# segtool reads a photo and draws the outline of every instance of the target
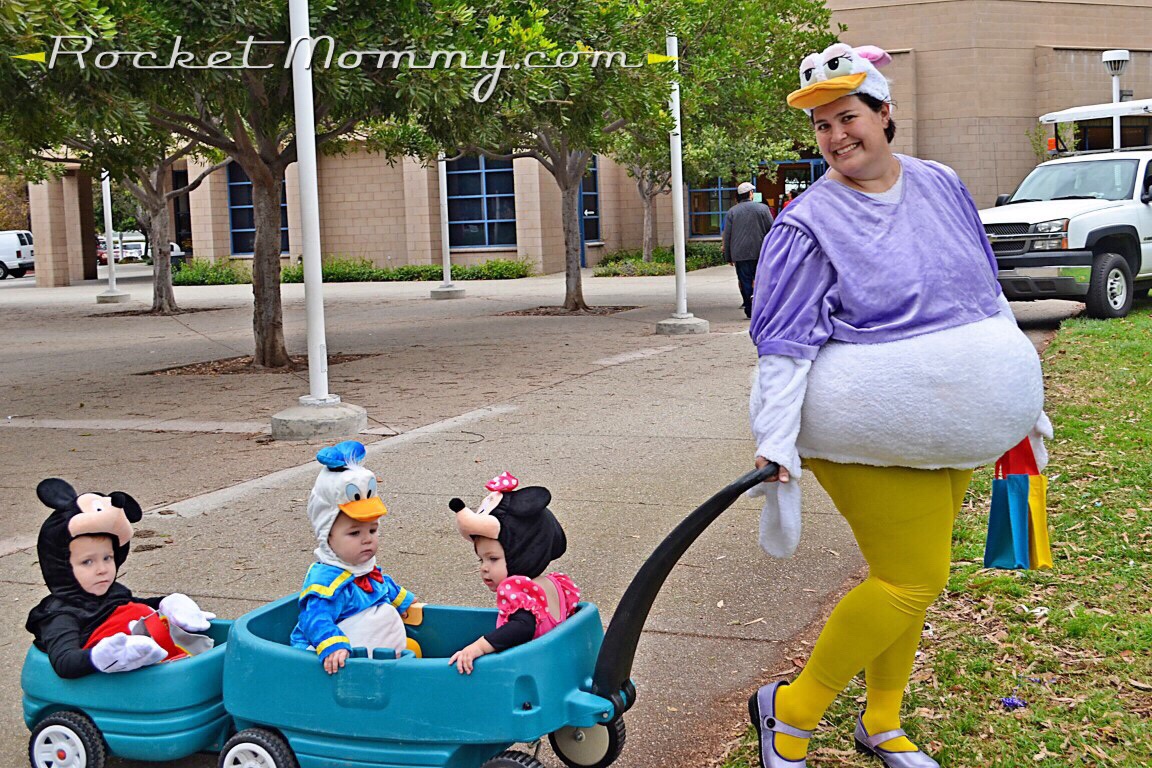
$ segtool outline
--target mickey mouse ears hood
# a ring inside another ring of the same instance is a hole
[[[496,539],[503,547],[508,574],[535,578],[541,575],[552,561],[562,556],[566,550],[566,537],[561,525],[547,506],[551,500],[551,494],[546,488],[538,486],[518,488],[520,481],[505,471],[484,486],[491,492],[480,505],[479,512],[473,512],[458,498],[450,499],[449,506],[456,514],[456,522],[461,534],[468,538],[479,536]]]
[[[128,556],[133,523],[141,520],[142,510],[136,499],[121,491],[115,491],[107,495],[95,492],[78,494],[70,484],[60,478],[48,478],[37,485],[37,495],[41,502],[53,510],[41,527],[37,544],[38,559],[45,583],[54,596],[76,604],[96,603],[103,599],[83,590],[75,579],[70,562],[70,543],[77,535],[106,534],[114,539],[113,554],[118,569]]]
[[[503,547],[509,575],[520,575],[535,578],[541,575],[552,561],[562,556],[566,550],[566,537],[561,525],[547,506],[551,500],[551,493],[545,487],[533,486],[502,494],[501,502],[489,513],[500,521],[499,541]]]

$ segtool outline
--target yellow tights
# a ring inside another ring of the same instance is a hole
[[[869,568],[869,577],[843,597],[831,614],[818,639],[807,665],[793,682],[776,692],[776,714],[781,721],[804,730],[815,728],[827,707],[859,671],[864,670],[868,698],[862,724],[871,735],[900,727],[900,705],[920,639],[926,609],[945,587],[950,570],[952,526],[972,474],[971,470],[923,470],[895,467],[874,467],[809,459],[806,463],[829,495],[840,513],[847,520]],[[808,741],[777,733],[774,744],[781,755],[792,761],[805,757]],[[910,751],[917,747],[902,737],[882,743],[883,750]]]

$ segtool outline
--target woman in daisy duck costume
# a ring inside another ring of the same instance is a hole
[[[1040,439],[1052,430],[1043,412],[1043,385],[1038,355],[1018,327],[996,280],[996,263],[970,195],[954,171],[942,164],[893,153],[889,145],[895,133],[888,82],[877,70],[892,58],[878,47],[840,44],[804,58],[800,66],[801,88],[788,97],[789,104],[808,113],[829,171],[782,212],[761,247],[750,331],[759,359],[749,401],[758,467],[779,463],[778,480],[757,487],[765,497],[759,536],[764,549],[774,556],[790,556],[800,540],[800,467],[812,472],[850,526],[870,570],[867,579],[843,597],[829,618],[802,673],[793,681],[767,684],[751,697],[748,710],[760,738],[760,764],[766,768],[801,768],[810,736],[831,701],[863,670],[868,696],[853,736],[858,748],[892,768],[934,768],[938,763],[911,742],[900,726],[900,707],[916,654],[926,610],[946,585],[950,570],[952,529],[974,467],[991,462],[1029,435],[1041,462],[1047,458]]]
[[[496,594],[498,615],[495,629],[454,654],[449,660],[461,673],[471,674],[476,657],[509,649],[546,634],[575,613],[581,591],[567,574],[555,572],[544,574],[550,563],[564,554],[567,544],[563,528],[549,508],[551,494],[546,488],[538,486],[520,488],[518,479],[505,472],[485,484],[489,492],[476,511],[470,510],[459,497],[450,499],[449,506],[456,516],[456,524],[461,535],[472,542],[480,563],[480,575],[486,587]]]
[[[402,618],[416,598],[377,567],[378,521],[387,511],[378,494],[377,480],[373,472],[362,466],[366,453],[364,446],[353,440],[319,450],[317,460],[324,466],[316,480],[308,500],[307,512],[318,543],[314,551],[316,562],[308,569],[299,598],[299,620],[290,637],[293,647],[315,650],[329,675],[342,669],[353,647],[388,648],[398,653],[408,646]]]

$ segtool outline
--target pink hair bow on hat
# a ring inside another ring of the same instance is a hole
[[[492,479],[485,484],[485,488],[494,492],[503,492],[515,490],[519,485],[518,479],[505,471],[498,476]]]

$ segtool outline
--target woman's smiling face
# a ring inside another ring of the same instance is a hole
[[[891,167],[892,154],[885,133],[890,118],[889,105],[883,104],[878,112],[871,109],[857,95],[848,95],[813,110],[813,125],[819,148],[828,165],[848,179],[876,179]]]

